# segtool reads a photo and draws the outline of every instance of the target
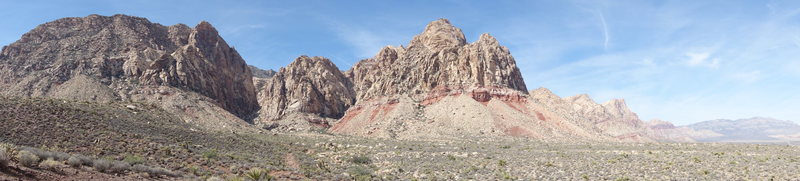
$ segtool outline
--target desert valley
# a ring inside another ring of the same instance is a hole
[[[794,122],[761,117],[732,120],[714,120],[679,126],[665,120],[642,120],[623,98],[598,103],[588,94],[560,97],[547,88],[526,85],[520,68],[510,50],[489,33],[480,34],[476,41],[468,42],[464,32],[447,19],[434,19],[405,45],[384,47],[371,58],[361,60],[350,67],[343,67],[322,56],[300,55],[289,64],[277,70],[263,70],[249,64],[233,46],[238,42],[226,42],[212,23],[204,21],[192,26],[183,24],[163,25],[141,17],[119,14],[114,16],[93,15],[63,18],[40,25],[1,50],[0,62],[0,180],[797,180],[800,176],[800,126]]]

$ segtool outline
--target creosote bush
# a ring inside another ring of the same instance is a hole
[[[350,160],[350,162],[358,164],[370,164],[371,162],[370,158],[366,156],[353,156]]]
[[[40,158],[34,154],[26,150],[21,150],[23,151],[19,151],[16,157],[19,163],[27,167],[32,167],[37,166],[38,162],[39,162]]]

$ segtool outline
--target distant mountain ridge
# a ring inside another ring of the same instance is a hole
[[[779,141],[800,141],[800,125],[791,121],[762,117],[752,117],[754,118],[732,120],[726,119],[711,120],[688,125],[687,127],[697,130],[707,130],[722,134],[722,136],[699,139],[697,141],[710,142],[742,142],[751,141],[755,142],[762,141],[766,142]]]
[[[795,122],[764,117],[755,117],[751,118],[731,120],[725,119],[710,120],[683,126],[675,126],[668,122],[658,120],[648,121],[648,127],[652,130],[654,134],[659,136],[673,138],[673,140],[683,140],[689,142],[738,142],[761,143],[785,143],[800,142],[800,126]]]

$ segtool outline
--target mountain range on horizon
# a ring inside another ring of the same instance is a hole
[[[764,118],[707,121],[686,126],[675,126],[668,122],[658,121],[643,122],[622,98],[599,104],[586,94],[562,98],[545,88],[529,90],[511,52],[487,32],[473,42],[467,42],[464,33],[444,18],[432,21],[405,46],[385,46],[374,57],[362,60],[344,71],[324,57],[302,55],[280,70],[262,70],[247,64],[237,51],[224,40],[210,23],[204,21],[192,27],[182,24],[166,26],[138,17],[123,15],[106,16],[90,15],[86,17],[64,18],[43,24],[25,34],[17,41],[3,48],[0,54],[0,94],[6,96],[29,97],[45,97],[81,101],[110,102],[143,102],[156,105],[186,122],[198,125],[212,131],[234,131],[240,129],[263,129],[282,132],[307,132],[320,130],[334,134],[403,139],[426,139],[482,137],[521,137],[539,140],[633,142],[674,141],[726,142],[797,141],[800,137],[800,126],[791,122]]]

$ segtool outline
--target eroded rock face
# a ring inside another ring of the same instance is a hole
[[[265,84],[264,91],[259,101],[263,107],[260,113],[260,120],[265,121],[278,120],[291,113],[307,113],[329,118],[339,119],[347,109],[355,103],[355,94],[351,88],[352,84],[332,62],[326,58],[322,57],[312,57],[302,56],[297,58],[294,62],[283,68]]]
[[[0,91],[6,95],[29,96],[50,96],[57,92],[63,92],[76,86],[60,86],[79,76],[80,82],[92,84],[114,93],[102,97],[86,98],[97,101],[128,100],[135,91],[136,87],[147,86],[168,86],[196,92],[211,99],[224,109],[240,117],[252,116],[259,108],[251,73],[241,56],[221,38],[215,28],[205,21],[192,28],[182,24],[167,26],[149,22],[147,19],[123,15],[105,16],[91,15],[83,18],[64,18],[41,25],[22,36],[20,40],[3,48],[0,59]]]
[[[385,47],[373,58],[362,60],[344,74],[352,80],[359,101],[377,97],[403,94],[420,95],[430,92],[438,87],[444,87],[451,90],[469,90],[482,87],[502,87],[526,92],[526,87],[514,60],[507,48],[498,44],[496,39],[488,34],[483,34],[478,41],[468,44],[467,43],[461,30],[455,27],[446,19],[440,19],[430,23],[420,35],[415,36],[407,47]]]

